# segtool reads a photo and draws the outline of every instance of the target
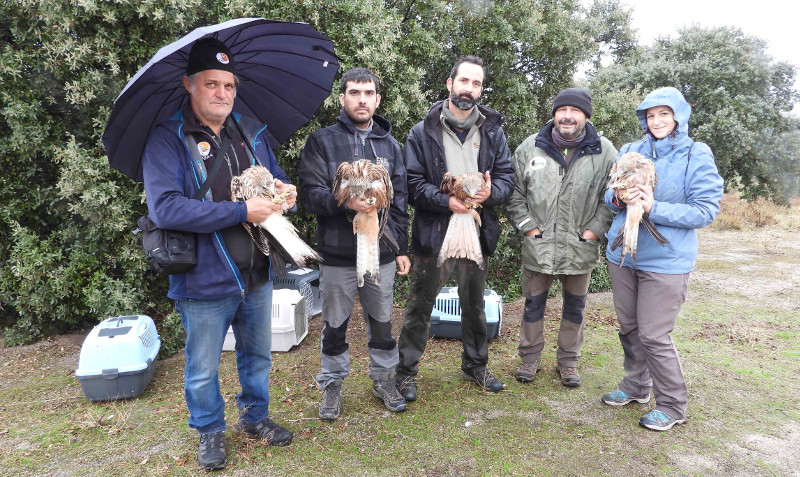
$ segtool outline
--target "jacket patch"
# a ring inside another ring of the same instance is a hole
[[[388,159],[383,157],[376,157],[376,164],[382,166],[391,172],[390,165],[390,163]]]
[[[531,160],[530,165],[533,170],[537,170],[542,169],[546,166],[546,160],[544,157],[538,156],[536,157],[535,157]]]
[[[204,141],[197,143],[197,147],[200,154],[204,159],[209,155],[211,149],[209,143],[205,141]]]

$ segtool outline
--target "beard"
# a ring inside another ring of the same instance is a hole
[[[466,93],[459,94],[451,93],[450,98],[450,102],[454,105],[459,109],[466,111],[472,109],[477,103],[478,105],[479,100]]]
[[[581,125],[574,121],[568,123],[563,121],[555,125],[556,132],[564,138],[567,139],[573,139],[580,135],[583,129],[578,127]],[[567,130],[572,129],[572,132],[568,133]]]

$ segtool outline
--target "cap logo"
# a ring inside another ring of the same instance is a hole
[[[205,158],[209,155],[210,151],[210,145],[207,141],[202,141],[197,144],[197,147],[200,154],[203,158]]]
[[[216,58],[220,63],[224,64],[228,64],[230,61],[228,57],[225,53],[221,52],[217,53]]]

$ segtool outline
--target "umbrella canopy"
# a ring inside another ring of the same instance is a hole
[[[333,43],[306,23],[282,22],[257,18],[234,19],[217,25],[196,29],[180,39],[160,49],[155,55],[128,83],[117,98],[102,138],[111,166],[137,181],[143,181],[141,159],[148,135],[156,125],[170,117],[189,102],[182,80],[185,74],[190,49],[196,40],[206,37],[214,37],[227,44],[237,65],[236,73],[240,81],[232,111],[257,119],[266,125],[270,144],[274,149],[285,141],[297,130],[309,122],[312,116],[330,93],[334,77],[338,69],[338,60],[333,51]]]

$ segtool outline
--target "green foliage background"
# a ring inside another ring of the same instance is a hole
[[[137,217],[146,211],[142,187],[108,167],[101,136],[115,98],[128,80],[158,49],[197,27],[243,16],[307,22],[333,40],[343,71],[354,66],[368,66],[382,79],[381,113],[393,122],[395,137],[403,143],[412,125],[421,119],[432,102],[446,96],[445,82],[451,66],[462,54],[480,54],[488,65],[483,102],[507,116],[505,128],[512,150],[550,118],[551,99],[560,89],[574,85],[573,76],[582,65],[593,64],[598,73],[590,78],[596,111],[592,119],[616,144],[640,133],[632,110],[653,82],[671,81],[689,93],[690,101],[700,101],[698,81],[710,82],[708,78],[664,76],[645,81],[640,64],[655,53],[638,50],[630,23],[630,13],[615,0],[597,0],[587,8],[578,0],[449,1],[439,0],[380,1],[264,0],[9,0],[0,5],[0,129],[0,178],[0,322],[9,346],[120,314],[144,313],[156,318],[168,352],[180,347],[180,324],[166,296],[167,280],[147,274],[137,240],[131,233]],[[771,73],[754,84],[761,88],[771,80],[780,84],[777,100],[730,104],[736,114],[712,112],[731,98],[720,92],[709,99],[707,129],[704,134],[742,112],[735,108],[772,105],[783,110],[792,107],[794,68],[760,59],[756,63]],[[519,239],[506,223],[487,284],[511,300],[519,294]],[[295,179],[300,152],[310,131],[332,124],[338,114],[338,84],[312,121],[276,151],[283,168]],[[302,212],[292,219],[309,242],[313,241],[315,221]],[[662,65],[684,61],[666,46],[655,50]],[[717,158],[735,175],[744,164],[733,154]],[[774,152],[773,161],[796,164],[796,154]],[[757,184],[767,176],[743,172],[743,184]],[[398,279],[396,298],[402,303],[408,279]],[[772,142],[798,147],[797,136],[776,140]],[[603,75],[603,59],[621,67]],[[786,132],[786,126],[768,115],[775,131]],[[608,286],[601,269],[593,289]],[[696,41],[696,48],[719,49],[719,45]],[[721,73],[734,76],[740,69],[732,68]]]

